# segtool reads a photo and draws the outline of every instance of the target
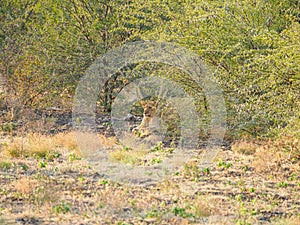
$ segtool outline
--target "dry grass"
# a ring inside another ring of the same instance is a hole
[[[72,151],[74,151],[78,152],[78,147],[77,142],[75,138],[75,136],[73,132],[69,132],[67,133],[59,133],[54,136],[53,139],[54,144],[58,147],[62,147]]]
[[[279,139],[275,141],[270,143],[269,148],[275,148],[277,151],[280,150],[285,152],[288,153],[288,157],[292,160],[300,160],[300,137],[299,137],[292,135],[282,135]]]
[[[191,200],[190,205],[191,203],[191,212],[197,217],[207,217],[212,215],[216,213],[216,207],[212,204],[216,204],[217,202],[213,200],[208,198],[204,198],[203,196],[197,196],[196,198]]]
[[[13,186],[16,191],[20,192],[24,195],[29,194],[33,192],[37,185],[37,181],[33,179],[25,177],[21,178],[20,179],[13,182],[12,183]]]
[[[280,160],[280,154],[278,153],[269,151],[267,148],[263,147],[260,147],[255,154],[255,158],[252,164],[256,171],[260,173],[266,173],[270,172],[276,168],[278,168]]]
[[[259,146],[256,142],[249,140],[238,140],[233,143],[231,147],[232,151],[236,152],[237,153],[246,155],[250,155],[254,154]]]
[[[286,136],[274,141],[270,140],[260,145],[256,150],[254,157],[253,165],[257,172],[263,172],[267,173],[274,172],[278,172],[288,166],[292,170],[296,169],[300,169],[300,144],[299,139],[294,139]]]
[[[71,132],[68,133],[60,133],[54,136],[38,134],[36,133],[27,135],[23,137],[15,137],[12,141],[8,141],[2,144],[2,154],[1,152],[2,157],[17,158],[27,157],[50,158],[55,157],[55,154],[62,149],[75,152],[77,155],[81,155],[77,145],[74,134]]]
[[[60,154],[57,159],[49,161],[45,159],[40,160],[35,157],[2,160],[2,169],[0,164],[0,222],[6,223],[2,217],[11,218],[13,222],[23,220],[27,224],[54,224],[58,223],[69,224],[83,223],[87,224],[264,224],[266,218],[270,218],[272,224],[299,224],[299,206],[298,202],[300,186],[299,175],[300,167],[294,168],[299,161],[289,161],[294,154],[290,149],[297,150],[297,145],[289,140],[262,142],[239,141],[234,143],[232,152],[228,150],[220,151],[219,157],[223,159],[218,159],[210,169],[199,169],[196,159],[189,161],[182,170],[170,175],[168,179],[157,184],[152,184],[148,186],[129,186],[125,184],[119,183],[102,176],[96,168],[87,161],[78,159],[70,162],[69,155],[78,151],[73,133],[66,133],[52,136],[34,135],[28,135],[22,139],[15,138],[13,142],[3,145],[3,149],[9,156],[9,150],[13,148],[18,149],[23,148],[19,157],[26,156],[36,156],[37,151],[45,151],[47,155],[54,151],[63,152],[68,154]],[[142,163],[151,156],[165,156],[170,153],[160,145],[149,148],[140,144],[134,149],[117,142],[115,138],[107,138],[103,136],[98,136],[102,145],[111,150],[111,159],[122,163],[134,165]],[[47,166],[41,168],[37,162],[46,162]],[[26,169],[21,168],[19,161],[26,164]],[[277,175],[279,179],[270,178]],[[88,141],[96,139],[85,139]]]
[[[53,139],[43,135],[37,134],[30,134],[25,137],[16,137],[10,142],[4,144],[3,149],[4,154],[5,154],[10,157],[16,158],[33,156],[36,157],[44,157],[50,152],[54,152],[54,148]]]
[[[106,147],[111,147],[111,148],[115,146],[117,143],[117,138],[113,136],[114,137],[106,137],[103,135],[99,134],[98,136],[101,143]]]
[[[297,217],[294,216],[289,218],[278,220],[279,221],[274,221],[273,224],[278,225],[299,225],[300,223],[300,215]]]

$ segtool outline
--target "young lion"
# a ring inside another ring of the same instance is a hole
[[[142,138],[150,135],[150,129],[149,127],[150,123],[153,119],[156,114],[157,106],[157,102],[153,101],[155,100],[151,100],[147,101],[144,100],[140,102],[144,110],[143,114],[143,118],[141,124],[137,127],[132,130],[133,133],[138,136]]]
[[[141,138],[148,137],[146,136],[152,135],[150,128],[150,125],[153,119],[156,117],[160,119],[160,128],[164,133],[164,142],[168,144],[175,143],[180,131],[180,119],[178,115],[171,106],[171,105],[164,101],[160,101],[160,99],[154,98],[156,99],[151,98],[150,100],[146,100],[140,101],[144,111],[143,114],[143,118],[141,124],[132,130],[133,134]]]

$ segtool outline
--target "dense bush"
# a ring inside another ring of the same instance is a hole
[[[228,113],[228,127],[235,136],[247,135],[259,137],[277,135],[283,126],[292,129],[299,121],[300,95],[300,1],[282,0],[267,1],[261,0],[234,0],[178,1],[172,0],[134,1],[106,0],[102,1],[70,0],[65,1],[53,0],[41,1],[19,0],[2,0],[0,4],[0,74],[6,79],[5,88],[7,92],[5,104],[17,111],[17,108],[27,107],[36,108],[59,107],[71,110],[72,98],[77,84],[85,70],[97,56],[126,42],[138,40],[153,40],[174,42],[187,48],[200,55],[211,68],[224,92]],[[118,89],[129,81],[114,76],[113,80],[107,83],[107,90]],[[177,81],[193,94],[194,86],[186,81],[179,72]],[[111,91],[108,95],[102,94],[100,103],[107,108],[114,95]],[[148,72],[153,74],[154,67],[148,68]],[[198,104],[204,104],[202,98]],[[129,69],[134,70],[138,64]]]

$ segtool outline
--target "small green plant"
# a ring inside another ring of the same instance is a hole
[[[81,175],[79,175],[78,179],[80,182],[84,181],[84,177]]]
[[[249,187],[249,192],[252,193],[256,192],[255,191],[255,190],[252,186],[250,189]]]
[[[223,169],[227,169],[231,167],[232,167],[232,165],[229,161],[229,163],[227,163],[222,160],[218,163],[218,167],[222,167]]]
[[[235,220],[235,224],[238,225],[251,225],[251,223],[249,223],[244,220]]]
[[[131,224],[124,222],[118,222],[117,225],[131,225]]]
[[[153,152],[162,151],[163,149],[163,143],[162,142],[158,142],[158,144],[152,149],[150,150]]]
[[[254,209],[253,208],[250,214],[252,216],[257,215],[258,212]]]
[[[159,211],[156,209],[155,209],[151,211],[146,213],[146,218],[155,218],[159,216]]]
[[[100,181],[100,184],[104,185],[108,184],[108,180],[103,179],[103,180]]]
[[[289,181],[293,181],[297,180],[297,174],[296,173],[292,173],[288,179]]]
[[[245,172],[249,170],[249,167],[246,165],[241,168],[245,171]]]
[[[57,205],[54,207],[54,211],[58,214],[62,213],[64,214],[70,211],[71,208],[71,204],[69,203],[62,202],[61,204]]]
[[[17,125],[15,124],[17,123],[11,122],[7,122],[9,123],[5,123],[1,125],[1,130],[5,132],[11,132],[15,130],[16,130]]]
[[[128,151],[133,149],[128,146],[123,146],[123,150]]]
[[[40,168],[45,168],[47,166],[47,162],[43,161],[40,161],[38,165]]]
[[[72,162],[76,160],[80,160],[82,159],[75,154],[76,153],[71,153],[69,156],[69,162]]]
[[[210,168],[204,168],[203,170],[204,174],[209,175],[210,173]]]
[[[121,149],[119,150],[117,150],[110,153],[109,156],[110,160],[120,162],[125,164],[134,165],[138,165],[142,163],[142,159],[145,155],[145,151],[133,151]]]
[[[279,187],[287,187],[288,186],[287,182],[284,181],[279,183]]]
[[[179,216],[183,218],[189,218],[196,217],[191,213],[187,213],[185,208],[182,208],[174,207],[172,211],[173,212],[175,216]]]
[[[25,171],[27,171],[29,167],[24,163],[19,163],[20,168]]]
[[[38,150],[36,153],[35,151],[32,155],[35,159],[39,160],[40,159],[45,159],[50,157],[47,157],[47,152],[45,151],[41,151],[39,152]]]
[[[162,159],[159,157],[151,159],[151,164],[157,164],[162,162]]]
[[[6,170],[10,169],[13,165],[11,162],[7,161],[0,161],[0,169]]]
[[[55,153],[51,154],[51,158],[47,158],[48,160],[52,159],[56,159],[60,157],[62,154],[57,152],[53,152]]]
[[[92,169],[91,165],[87,165],[86,168],[88,169]]]
[[[235,196],[235,199],[239,202],[241,202],[243,200],[243,196],[240,194],[239,194]]]
[[[108,127],[112,125],[112,123],[110,122],[105,122],[101,124],[105,127]]]
[[[227,186],[228,185],[232,185],[232,181],[230,180],[226,180],[225,185]]]
[[[199,177],[201,173],[201,171],[197,165],[193,163],[189,164],[185,164],[184,166],[184,169],[183,174],[189,177],[194,178],[199,178]]]
[[[82,118],[81,117],[77,117],[76,120],[77,123],[81,123],[82,122]]]

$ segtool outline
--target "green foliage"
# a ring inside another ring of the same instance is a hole
[[[6,170],[10,169],[13,165],[12,162],[6,161],[0,161],[0,169],[2,170]]]
[[[39,167],[41,168],[45,168],[47,166],[47,162],[43,161],[40,161],[38,164]]]
[[[299,67],[300,63],[299,48],[299,3],[288,1],[274,1],[270,2],[249,0],[239,1],[198,1],[185,4],[179,9],[175,7],[175,1],[167,1],[166,6],[159,8],[157,14],[162,10],[168,9],[166,15],[173,19],[166,21],[161,20],[160,26],[153,30],[149,38],[171,41],[181,44],[193,50],[199,54],[215,69],[215,73],[223,89],[227,102],[229,128],[235,131],[235,135],[248,135],[255,136],[268,134],[270,127],[279,128],[286,125],[288,119],[295,114],[299,105]],[[145,3],[148,8],[150,3]]]
[[[162,159],[159,157],[151,159],[151,164],[157,164],[162,162]]]
[[[156,218],[160,216],[161,212],[158,211],[160,210],[154,209],[151,211],[146,213],[146,218]]]
[[[232,165],[230,162],[228,163],[227,163],[222,160],[219,162],[218,163],[218,167],[220,167],[224,169],[227,169],[233,166]]]
[[[75,154],[76,153],[71,153],[69,156],[69,162],[72,162],[76,160],[80,160],[82,159]]]
[[[299,124],[300,50],[300,5],[298,0],[267,1],[261,0],[235,0],[177,1],[173,0],[133,1],[108,0],[102,1],[70,0],[66,1],[54,0],[31,1],[27,0],[2,0],[0,4],[0,73],[7,81],[6,89],[8,89],[7,104],[15,110],[26,107],[43,108],[50,106],[59,106],[70,109],[74,92],[79,79],[83,76],[85,69],[100,55],[115,47],[129,41],[154,39],[152,40],[174,42],[195,52],[210,66],[224,92],[228,113],[227,119],[231,137],[250,136],[258,137],[277,136],[277,130],[287,126],[292,130],[294,124]],[[141,63],[124,68],[108,81],[98,103],[108,111],[115,96],[126,84],[144,74],[169,78],[178,83],[196,100],[197,109],[203,116],[202,126],[209,131],[209,110],[200,88],[186,76],[184,72],[174,68],[166,68],[166,66]]]
[[[57,205],[54,207],[54,211],[58,214],[64,213],[62,214],[64,214],[70,211],[71,209],[71,204],[69,203],[62,202],[61,204]]]
[[[103,180],[100,181],[100,184],[105,185],[109,183],[108,180],[103,179]]]
[[[95,1],[74,0],[64,1],[55,0],[45,1],[26,1],[28,0],[14,1],[5,0],[0,3],[1,18],[0,23],[1,30],[0,33],[0,41],[1,47],[4,51],[0,53],[2,58],[0,68],[1,73],[8,79],[10,91],[21,105],[40,107],[59,105],[66,107],[70,107],[72,94],[73,94],[78,80],[83,74],[85,70],[96,57],[124,40],[123,35],[126,35],[126,31],[120,33],[122,26],[115,30],[118,22],[116,19],[119,13],[121,1],[107,1],[103,2]]]
[[[288,183],[287,185],[287,182],[283,181],[284,182],[281,182],[277,185],[280,187],[287,187]]]
[[[209,175],[210,173],[210,168],[206,167],[208,168],[204,168],[203,170],[204,174]]]
[[[1,127],[0,127],[2,131],[7,132],[13,132],[11,131],[16,130],[16,124],[13,122],[8,122],[10,123],[5,123],[1,124]]]
[[[179,216],[183,218],[189,218],[196,217],[191,213],[186,212],[186,210],[187,209],[183,208],[174,207],[172,211],[173,212],[175,216]]]
[[[150,150],[154,152],[158,151],[162,151],[163,149],[163,143],[162,142],[158,142],[158,144],[157,145],[153,147],[154,148]]]

